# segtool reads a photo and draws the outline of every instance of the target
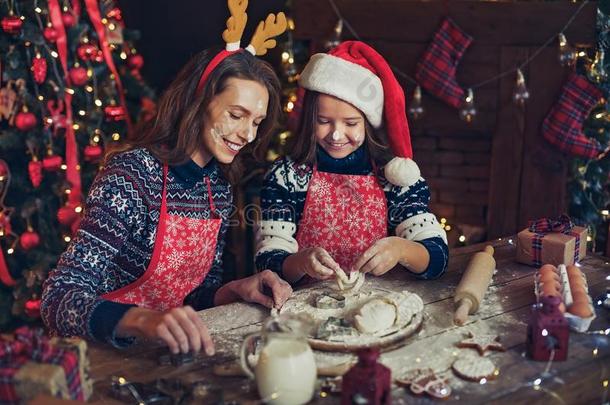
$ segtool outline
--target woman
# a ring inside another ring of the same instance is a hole
[[[305,276],[315,279],[329,279],[342,270],[382,275],[398,265],[418,277],[427,279],[439,277],[445,271],[448,259],[446,235],[433,214],[428,212],[429,189],[412,158],[409,130],[406,118],[404,94],[386,61],[373,49],[360,41],[349,41],[341,44],[328,54],[316,54],[311,58],[300,77],[300,84],[305,91],[299,129],[290,156],[276,162],[268,174],[261,195],[263,221],[260,225],[256,266],[275,270],[293,284]]]
[[[136,338],[162,340],[173,353],[204,350],[209,356],[215,352],[208,330],[194,310],[233,302],[241,299],[271,307],[280,307],[292,292],[290,286],[269,270],[222,285],[222,267],[221,258],[232,199],[229,181],[239,177],[238,155],[243,148],[251,149],[256,140],[262,145],[269,136],[278,114],[280,84],[271,66],[233,44],[233,48],[217,52],[203,52],[193,58],[182,70],[161,99],[155,119],[121,151],[111,155],[97,177],[90,191],[81,227],[45,283],[42,301],[42,318],[52,331],[61,335],[81,335],[122,347]],[[270,297],[263,293],[264,287],[271,291]]]

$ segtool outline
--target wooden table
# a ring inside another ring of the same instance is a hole
[[[392,368],[394,377],[404,370],[420,366],[431,366],[448,378],[453,389],[452,401],[472,404],[485,403],[603,403],[610,399],[608,383],[610,379],[610,336],[599,334],[582,334],[571,332],[568,361],[552,363],[550,370],[551,377],[543,379],[540,385],[534,384],[544,371],[546,363],[532,361],[525,357],[526,325],[534,299],[533,288],[534,268],[515,263],[514,258],[515,248],[513,238],[504,238],[490,242],[496,248],[497,270],[481,309],[462,327],[454,326],[452,320],[454,306],[452,299],[453,292],[471,255],[483,248],[482,244],[452,250],[448,273],[439,280],[429,281],[415,280],[397,270],[377,279],[367,278],[381,287],[407,289],[420,295],[425,303],[424,323],[420,332],[408,339],[405,346],[382,354],[382,362]],[[158,357],[163,349],[140,346],[120,351],[104,346],[92,344],[90,352],[91,373],[95,381],[95,393],[92,400],[97,403],[119,403],[109,396],[110,376],[119,375],[131,381],[149,382],[157,378],[180,378],[183,382],[206,381],[212,386],[222,388],[226,401],[235,400],[239,403],[257,403],[256,389],[253,383],[242,377],[215,377],[211,371],[213,365],[235,359],[243,336],[259,329],[269,312],[260,307],[243,303],[237,303],[202,311],[201,315],[211,330],[216,343],[217,355],[212,358],[198,357],[193,364],[178,367],[158,365]],[[469,331],[499,334],[507,352],[492,352],[488,355],[499,368],[500,374],[496,380],[481,384],[460,380],[450,370],[451,361],[463,351],[455,346]],[[591,296],[600,296],[610,284],[610,259],[589,254],[581,263],[588,280]],[[393,403],[433,403],[428,397],[416,397],[398,387],[393,390]],[[597,316],[589,331],[610,328],[610,315],[608,310],[597,308]],[[351,355],[329,355],[316,353],[316,358],[341,362]],[[339,403],[337,396],[316,397],[314,403]]]

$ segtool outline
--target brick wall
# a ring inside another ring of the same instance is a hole
[[[449,224],[464,224],[480,227],[485,227],[488,201],[490,165],[491,138],[461,137],[443,137],[426,134],[413,136],[414,157],[431,189],[431,201],[430,208],[438,217],[447,219]]]

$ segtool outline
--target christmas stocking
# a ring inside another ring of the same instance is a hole
[[[472,38],[461,30],[451,19],[446,18],[439,29],[434,36],[422,59],[418,63],[416,74],[416,79],[421,86],[429,92],[455,108],[458,108],[462,104],[464,96],[464,91],[457,82],[456,77],[456,72],[457,66],[464,52],[472,42]]]
[[[583,123],[594,106],[598,103],[602,96],[602,92],[585,78],[573,73],[568,79],[562,90],[560,98],[552,108],[542,124],[542,133],[545,139],[563,151],[569,154],[589,159],[595,158],[605,150],[597,140],[586,137],[583,131]]]

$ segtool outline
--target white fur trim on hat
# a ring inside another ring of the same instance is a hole
[[[421,172],[417,165],[412,159],[406,158],[395,157],[386,164],[384,168],[384,175],[389,182],[395,185],[406,187],[413,185],[421,178]]]
[[[363,112],[373,127],[378,128],[382,125],[384,97],[383,87],[380,78],[365,67],[335,56],[323,53],[319,53],[312,56],[300,76],[299,83],[303,88],[334,96],[351,104]]]

